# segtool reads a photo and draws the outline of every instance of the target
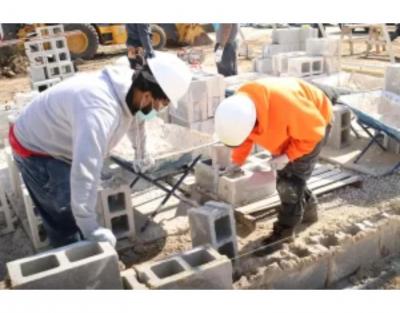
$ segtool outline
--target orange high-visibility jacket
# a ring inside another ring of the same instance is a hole
[[[245,84],[237,91],[250,97],[255,104],[257,116],[256,126],[243,144],[233,149],[232,160],[235,164],[242,165],[250,153],[254,144],[258,144],[270,152],[274,156],[286,154],[291,162],[311,152],[314,148],[324,137],[326,127],[332,120],[332,106],[330,101],[320,89],[302,80],[294,78],[267,78]]]

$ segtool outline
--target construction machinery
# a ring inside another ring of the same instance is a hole
[[[64,24],[68,45],[72,58],[92,59],[95,55],[100,45],[110,45],[125,44],[127,37],[127,33],[125,28],[125,24],[81,24],[76,23],[72,24]],[[205,30],[204,25],[198,24],[151,24],[152,40],[153,47],[156,49],[163,49],[168,42],[177,45],[189,45],[193,46],[209,44],[212,42]],[[39,24],[1,24],[3,39],[7,40],[14,39],[24,39],[33,34],[36,26],[44,26]]]

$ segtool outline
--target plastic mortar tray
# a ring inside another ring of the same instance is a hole
[[[378,90],[382,90],[384,85],[384,79],[381,77],[377,77],[370,75],[358,73],[339,72],[328,76],[324,76],[310,79],[311,81],[316,83],[322,86],[330,87],[341,93],[355,93],[373,91]]]
[[[381,130],[399,139],[400,139],[400,96],[390,92],[380,91],[374,91],[370,92],[360,93],[342,96],[339,98],[339,102],[348,106],[355,114],[360,122],[363,122],[378,130]]]

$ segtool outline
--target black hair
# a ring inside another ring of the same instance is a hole
[[[136,88],[143,92],[147,91],[151,93],[152,97],[156,100],[169,100],[167,96],[161,88],[157,82],[149,66],[146,63],[141,69],[136,70],[132,78],[132,83],[131,90]]]

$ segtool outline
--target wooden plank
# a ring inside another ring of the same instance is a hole
[[[315,190],[314,193],[317,196],[337,189],[346,186],[350,186],[360,182],[361,181],[361,177],[357,176],[352,176],[348,178],[329,185]],[[252,222],[257,221],[269,218],[273,218],[276,214],[276,210],[273,209],[280,205],[280,203],[279,202],[276,206],[267,208],[262,211],[255,212],[255,213],[250,215],[250,214],[245,216],[253,216]]]
[[[280,204],[280,199],[278,195],[274,194],[266,199],[235,209],[235,210],[240,212],[244,214],[253,214],[259,211],[262,211],[266,209],[274,207]],[[332,184],[338,181],[346,179],[354,174],[347,172],[343,172],[339,170],[334,170],[327,173],[321,178],[310,183],[307,183],[308,188],[312,190],[323,187],[327,185]]]
[[[234,209],[242,213],[247,214],[253,213],[266,208],[275,206],[275,205],[280,203],[280,199],[277,193],[276,193],[265,199]],[[312,178],[307,184],[308,188],[312,190],[328,183],[332,183],[337,180],[343,179],[352,174],[345,174],[339,170],[335,170],[325,173],[321,175],[319,180],[312,181]]]

